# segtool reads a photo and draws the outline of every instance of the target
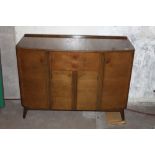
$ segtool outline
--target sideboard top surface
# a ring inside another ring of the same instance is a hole
[[[32,49],[37,49],[53,51],[85,51],[83,52],[92,51],[102,52],[107,51],[134,51],[134,48],[130,41],[129,41],[127,37],[123,36],[100,36],[80,35],[57,35],[29,34],[25,34],[23,38],[21,39],[17,45],[17,48]]]

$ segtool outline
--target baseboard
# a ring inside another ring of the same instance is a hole
[[[155,105],[155,98],[133,98],[135,99],[132,98],[127,101],[129,102],[134,102],[132,103],[136,102],[134,103],[141,102],[145,102],[154,103]]]
[[[4,98],[4,100],[22,100],[19,98]]]

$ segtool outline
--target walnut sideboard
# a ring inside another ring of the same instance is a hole
[[[134,54],[134,48],[126,36],[100,36],[78,35],[54,35],[32,34],[25,34],[23,38],[19,42],[16,47],[17,53],[17,58],[19,77],[20,84],[21,102],[24,108],[23,113],[23,118],[26,117],[27,110],[50,110],[93,111],[103,111],[120,112],[123,119],[124,119],[124,110],[127,106],[128,95]]]

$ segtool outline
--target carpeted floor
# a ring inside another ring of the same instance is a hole
[[[28,111],[26,119],[22,118],[23,109],[20,103],[20,101],[16,100],[8,100],[7,99],[5,108],[1,109],[0,110],[0,128],[7,129],[109,129],[129,129],[154,129],[155,127],[155,116],[147,115],[130,111],[128,110],[125,111],[126,121],[128,123],[121,125],[107,125],[104,112],[79,112],[73,111],[75,112],[69,111],[37,111],[39,110],[32,111]],[[139,104],[135,105],[129,104],[128,108],[132,109],[149,113],[151,113],[155,114],[155,104],[154,106],[152,105],[146,106],[146,104]]]

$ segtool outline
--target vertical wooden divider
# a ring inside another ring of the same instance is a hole
[[[51,83],[52,79],[51,81],[52,77],[52,65],[51,65],[53,61],[53,56],[49,51],[48,54],[48,58],[49,72],[49,108],[52,109],[53,99],[53,97],[51,97],[52,93],[51,95],[52,85],[52,81]]]
[[[98,84],[97,95],[97,99],[96,110],[100,110],[100,108],[102,101],[102,97],[103,87],[104,73],[104,67],[105,61],[104,54],[100,54],[99,70],[98,79]]]
[[[78,72],[76,71],[72,71],[72,110],[76,110],[77,104],[77,88],[78,76]]]

